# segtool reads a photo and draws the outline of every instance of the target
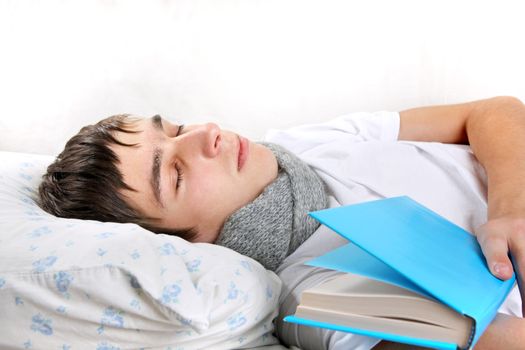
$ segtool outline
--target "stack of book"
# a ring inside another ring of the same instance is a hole
[[[392,341],[440,349],[467,349],[472,348],[496,314],[515,282],[515,277],[505,281],[500,280],[491,274],[475,237],[471,234],[408,197],[403,196],[318,211],[309,214],[351,242],[311,261],[309,265],[342,271],[346,273],[303,292],[295,314],[285,317],[285,321],[376,337]]]

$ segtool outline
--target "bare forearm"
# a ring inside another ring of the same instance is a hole
[[[480,339],[474,348],[474,350],[482,350],[505,349],[507,350],[522,349],[525,343],[525,319],[498,313],[496,317],[489,326]]]
[[[508,97],[500,97],[486,100],[476,105],[468,119],[466,127],[469,142],[476,156],[487,172],[488,178],[488,219],[515,213],[516,217],[525,212],[525,105],[517,99]]]
[[[488,222],[474,230],[491,272],[497,277],[503,280],[510,279],[515,272],[522,300],[525,300],[525,148],[525,105],[515,98],[494,98],[475,106],[467,120],[466,127],[469,140],[474,153],[487,172],[488,180]],[[522,306],[522,313],[525,313],[525,302]]]

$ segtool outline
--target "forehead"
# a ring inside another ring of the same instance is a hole
[[[138,140],[146,143],[160,136],[158,131],[165,131],[166,128],[171,129],[174,125],[168,120],[163,118],[159,115],[156,115],[150,118],[147,118],[131,116],[126,119],[124,129],[131,132],[124,132],[116,131],[114,136],[121,142],[128,143],[126,140]],[[135,135],[141,135],[138,137]]]
[[[151,126],[151,118],[144,118],[131,116],[125,119],[125,123],[123,129],[129,132],[114,131],[113,135],[118,141],[129,144],[137,143],[139,141],[145,136],[141,134],[147,133]],[[129,142],[130,139],[134,142]]]

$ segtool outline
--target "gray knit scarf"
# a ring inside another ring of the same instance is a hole
[[[323,182],[315,172],[305,163],[296,156],[278,145],[269,143],[261,143],[272,151],[276,157],[279,167],[278,176],[254,201],[239,209],[227,219],[215,243],[232,249],[257,260],[268,269],[275,270],[287,256],[294,252],[301,244],[312,235],[319,226],[318,222],[307,215],[308,212],[326,208],[328,203]]]

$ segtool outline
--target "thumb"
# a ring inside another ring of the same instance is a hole
[[[488,267],[492,274],[499,279],[506,280],[512,277],[513,273],[513,269],[511,261],[508,256],[508,246],[506,238],[503,236],[483,232],[483,234],[477,235],[478,241],[480,245],[487,262]]]

